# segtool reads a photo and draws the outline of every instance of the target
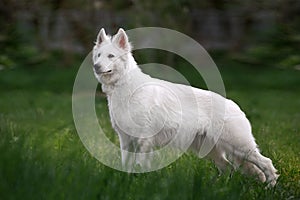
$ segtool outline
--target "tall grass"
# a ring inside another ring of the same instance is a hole
[[[129,174],[116,171],[101,164],[87,152],[80,140],[74,127],[71,109],[71,93],[76,71],[72,68],[39,67],[31,69],[19,68],[0,71],[0,199],[148,199],[154,200],[167,199],[300,199],[300,193],[300,99],[300,72],[295,70],[263,69],[255,69],[239,65],[235,63],[228,62],[220,68],[227,90],[227,96],[237,102],[246,113],[253,125],[253,132],[263,154],[271,158],[281,175],[277,186],[272,189],[265,189],[265,184],[260,183],[250,177],[246,177],[237,172],[231,177],[229,173],[219,176],[214,165],[209,160],[201,160],[190,154],[185,155],[169,166],[158,171],[144,174]],[[103,108],[101,112],[107,133],[113,138],[113,131],[110,125],[104,97],[97,97],[97,108]],[[197,79],[192,81],[197,84]]]

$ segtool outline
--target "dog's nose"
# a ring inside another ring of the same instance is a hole
[[[94,70],[98,73],[102,72],[100,70],[101,66],[98,64],[94,64]]]
[[[94,69],[99,69],[100,67],[100,65],[98,64],[94,64]]]

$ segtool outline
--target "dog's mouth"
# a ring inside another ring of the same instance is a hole
[[[108,75],[112,73],[114,71],[110,70],[104,71],[97,70],[95,69],[96,74],[101,75]]]
[[[106,70],[108,71],[100,72],[97,74],[104,75],[111,74],[112,72],[112,70]]]

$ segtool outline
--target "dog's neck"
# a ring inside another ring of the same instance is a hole
[[[132,82],[128,79],[132,79],[133,77],[133,73],[142,73],[141,69],[138,66],[133,56],[131,54],[125,59],[127,59],[125,69],[126,67],[126,69],[119,79],[115,82],[107,84],[103,83],[102,84],[102,91],[108,96],[112,94],[113,90],[117,87],[123,86],[123,85]]]

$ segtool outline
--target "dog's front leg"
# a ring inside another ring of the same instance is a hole
[[[129,172],[132,171],[135,164],[135,152],[137,152],[137,140],[133,137],[126,134],[119,134],[120,145],[121,153],[122,167],[123,165],[124,170]]]
[[[147,139],[141,138],[143,139],[138,139],[138,152],[136,155],[136,163],[140,165],[142,168],[142,169],[147,171],[151,169],[152,155],[153,148],[152,141],[153,140],[145,138]]]
[[[151,155],[150,155],[153,149],[152,148],[152,141],[148,139],[141,139],[126,135],[127,134],[120,134],[119,136],[120,140],[121,154],[122,161],[122,165],[125,171],[131,172],[132,171],[140,170],[144,171],[144,170],[148,171],[151,167]],[[135,169],[137,170],[132,170]]]

